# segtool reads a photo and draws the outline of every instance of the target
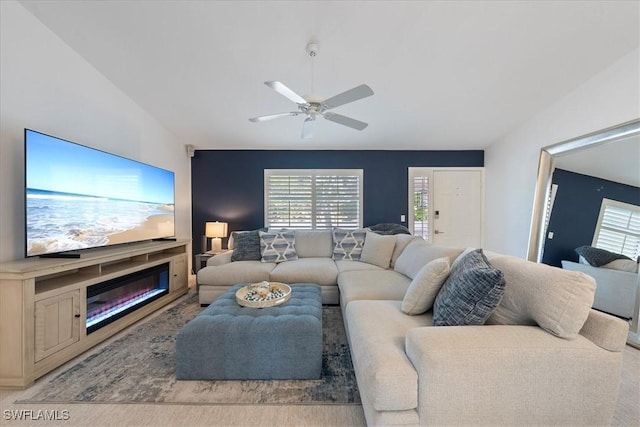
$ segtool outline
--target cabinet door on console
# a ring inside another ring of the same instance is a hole
[[[188,282],[187,261],[186,255],[182,255],[172,260],[171,265],[171,269],[170,292],[186,287]]]
[[[35,302],[35,361],[37,362],[66,347],[80,340],[80,290],[75,290]]]

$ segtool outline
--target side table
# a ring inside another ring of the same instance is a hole
[[[198,274],[196,273],[205,265],[207,260],[213,256],[213,254],[204,253],[200,253],[195,255],[195,261],[193,266],[194,270],[194,274]]]
[[[218,254],[224,253],[228,251],[227,249],[223,249],[218,251],[208,251],[204,253],[196,254],[194,258],[195,258],[194,267],[194,274],[197,274],[198,271],[205,266],[208,259]]]

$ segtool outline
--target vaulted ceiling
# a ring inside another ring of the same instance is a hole
[[[478,149],[488,146],[640,45],[640,9],[637,1],[339,1],[34,1],[23,0],[23,5],[93,66],[185,143],[200,149]],[[370,124],[360,132],[319,118],[312,140],[299,139],[304,116],[289,117],[262,123],[249,123],[248,117],[293,110],[296,105],[263,84],[267,80],[279,80],[303,96],[311,91],[311,61],[304,48],[310,40],[319,43],[319,53],[314,62],[314,94],[326,98],[365,82],[376,92],[374,96],[336,108],[336,112]]]
[[[640,187],[640,136],[636,135],[584,150],[579,150],[557,158],[555,167],[620,183],[633,186]]]

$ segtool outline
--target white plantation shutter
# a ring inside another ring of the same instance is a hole
[[[429,176],[413,176],[413,233],[418,236],[420,236],[427,240],[430,238],[429,227]]]
[[[268,202],[265,209],[266,225],[271,227],[292,228],[311,228],[312,222],[312,202],[313,198],[312,189],[312,177],[309,175],[300,175],[289,174],[285,175],[273,175],[265,176],[266,193],[266,199]]]
[[[316,223],[314,228],[322,229],[326,229],[334,227],[347,228],[358,228],[361,226],[360,215],[361,197],[360,184],[361,180],[359,175],[327,175],[324,174],[315,176],[315,205],[316,209],[315,216]]]
[[[633,205],[607,199],[603,199],[592,246],[612,252],[625,255],[634,260],[640,256],[640,206]]]
[[[548,228],[556,196],[558,189],[558,184],[552,184],[547,200],[544,221],[544,232],[545,240],[548,236]],[[541,257],[544,253],[544,245],[541,251]]]
[[[362,170],[265,170],[265,224],[269,227],[278,227],[294,229],[330,229],[334,227],[349,228],[358,228],[362,226]]]
[[[558,189],[558,184],[552,184],[551,189],[547,201],[547,208],[545,213],[544,228],[546,237],[547,232],[551,214],[553,209],[553,207]]]

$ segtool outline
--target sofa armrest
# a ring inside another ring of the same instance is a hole
[[[230,250],[228,251],[223,253],[217,254],[212,257],[208,259],[206,265],[209,266],[216,266],[226,264],[232,262],[231,257],[233,252],[234,251]]]
[[[519,425],[525,420],[529,424],[552,425],[609,425],[615,408],[622,366],[622,353],[604,350],[582,336],[569,340],[556,337],[535,326],[486,325],[455,327],[427,327],[411,329],[407,333],[405,342],[407,355],[418,373],[418,411],[422,423],[429,425]]]
[[[580,334],[604,349],[616,352],[621,352],[625,348],[629,327],[629,323],[620,319],[602,312],[591,309],[587,319],[580,332]]]
[[[566,270],[582,272],[594,278],[597,284],[595,292],[593,307],[599,310],[626,318],[632,318],[635,305],[635,298],[638,286],[638,274],[633,272],[624,271],[600,267],[596,267],[585,264],[562,260],[562,268]]]

